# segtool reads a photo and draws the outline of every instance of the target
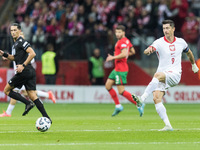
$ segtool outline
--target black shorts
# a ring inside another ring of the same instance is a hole
[[[24,70],[20,73],[15,74],[8,82],[9,85],[13,87],[18,88],[20,89],[23,85],[25,86],[26,90],[36,90],[36,73],[34,68],[30,65],[27,65],[29,66],[26,66]]]

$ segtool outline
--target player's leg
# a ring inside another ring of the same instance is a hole
[[[156,110],[160,117],[163,121],[165,123],[165,127],[162,129],[158,131],[172,131],[173,129],[168,118],[167,114],[166,109],[162,102],[162,99],[165,93],[164,91],[154,91],[153,94],[153,98],[155,105]]]
[[[14,87],[11,86],[7,83],[4,89],[4,93],[10,97],[16,100],[20,101],[25,104],[27,105],[31,103],[31,102],[26,99],[18,93],[13,91]]]
[[[136,103],[133,99],[131,93],[129,93],[129,92],[125,90],[124,85],[117,85],[117,87],[119,94],[123,96],[127,99],[132,103],[135,105],[136,105]]]
[[[165,83],[166,76],[165,73],[161,72],[156,72],[158,73],[155,73],[153,78],[151,82],[149,83],[144,92],[142,96],[138,96],[134,94],[132,95],[133,99],[137,102],[137,104],[139,107],[143,105],[141,104],[143,104],[145,100],[149,95],[150,94],[154,91],[155,91],[155,90],[158,86],[159,82],[161,82]]]
[[[56,99],[52,91],[45,92],[43,91],[37,90],[36,93],[37,91],[37,96],[40,97],[44,97],[45,98],[50,99],[54,102],[52,103],[56,103]]]
[[[112,86],[115,84],[115,70],[113,70],[110,74],[106,82],[105,86],[109,93],[115,103],[115,109],[112,115],[113,116],[117,115],[117,114],[123,110],[123,107],[120,103],[116,92],[113,88]]]
[[[10,102],[7,108],[6,113],[11,116],[12,112],[13,111],[17,101],[16,100],[11,98]]]
[[[114,69],[110,74],[106,82],[105,87],[108,91],[115,103],[115,104],[117,107],[121,105],[118,98],[116,91],[114,90],[112,86],[115,84],[116,72]]]
[[[51,120],[47,113],[41,100],[37,97],[36,92],[35,90],[27,90],[28,95],[31,100],[33,101],[37,108],[39,110],[43,117],[46,117],[50,119]],[[28,114],[26,112],[25,111],[24,115]]]
[[[16,103],[16,100],[15,100],[11,98],[11,99],[6,111],[2,111],[4,112],[1,114],[0,113],[0,117],[11,117],[11,115]]]
[[[149,83],[144,92],[142,96],[141,97],[142,102],[146,101],[145,100],[149,95],[150,94],[158,87],[158,83],[161,82],[165,83],[165,79],[166,77],[164,73],[162,72],[158,72],[156,73],[155,73],[153,78],[151,82]]]
[[[137,105],[136,100],[135,102],[131,94],[132,93],[130,93],[127,91],[125,89],[123,85],[117,85],[118,90],[119,94],[123,96],[129,100],[129,101],[135,105]],[[139,112],[141,118],[143,116],[144,112],[144,108],[145,104],[143,102],[142,106],[139,106],[141,107],[136,106]]]

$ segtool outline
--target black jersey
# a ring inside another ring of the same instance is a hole
[[[21,37],[19,37],[13,45],[12,50],[13,51],[15,51],[14,60],[16,63],[16,65],[21,64],[23,64],[27,58],[28,57],[28,53],[26,52],[27,48],[31,46],[30,43],[25,40]]]

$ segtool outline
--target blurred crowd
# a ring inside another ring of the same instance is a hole
[[[47,41],[53,44],[56,50],[60,48],[63,44],[64,38],[66,36],[76,36],[100,34],[104,34],[108,35],[108,45],[114,45],[113,34],[114,29],[118,24],[122,24],[126,26],[126,30],[128,34],[132,34],[158,37],[162,36],[162,21],[165,19],[171,19],[175,21],[176,27],[176,35],[182,37],[192,45],[189,45],[196,50],[196,57],[199,57],[200,45],[200,35],[199,31],[200,27],[199,21],[200,13],[200,0],[19,0],[14,15],[14,22],[19,22],[21,25],[26,39],[32,43],[37,54],[37,60],[41,60],[41,54],[44,52]],[[88,40],[86,44],[86,51],[88,57],[90,56],[92,51],[97,45]],[[5,33],[9,34],[9,28],[10,20],[1,27],[1,33]],[[96,35],[95,38],[99,38]],[[197,44],[199,41],[199,47]]]

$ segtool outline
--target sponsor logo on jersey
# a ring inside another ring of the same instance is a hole
[[[127,45],[126,44],[122,44],[121,47],[127,47]]]

